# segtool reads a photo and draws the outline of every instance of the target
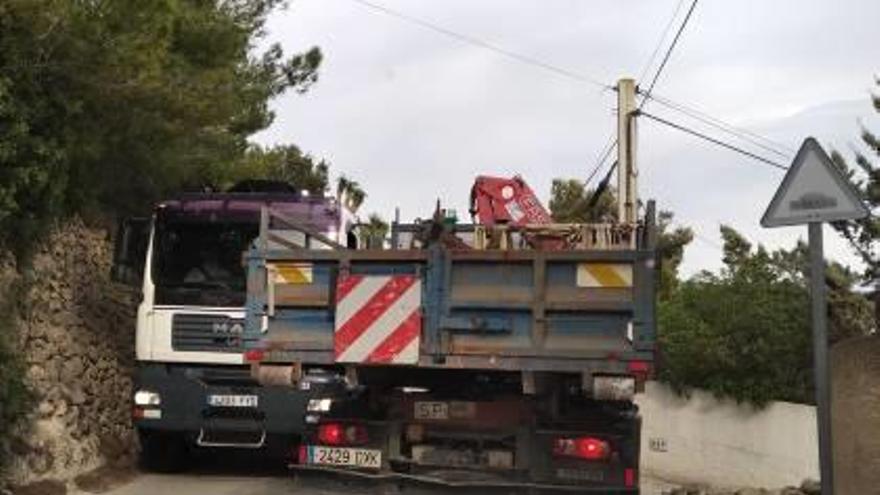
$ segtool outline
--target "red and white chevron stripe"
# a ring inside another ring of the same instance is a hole
[[[421,327],[421,281],[416,275],[348,275],[339,277],[337,284],[334,343],[336,363],[414,364],[418,362]]]

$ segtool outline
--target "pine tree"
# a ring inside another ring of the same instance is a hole
[[[874,213],[880,206],[880,163],[875,163],[880,157],[880,138],[866,127],[862,127],[860,139],[868,150],[855,150],[855,166],[851,167],[840,153],[834,150],[831,157],[841,169],[846,172],[859,191],[868,208]],[[880,286],[880,252],[877,247],[880,240],[880,218],[873,215],[859,220],[833,223],[834,228],[844,236],[865,265],[863,276],[864,281],[874,287]],[[880,94],[874,93],[871,97],[874,110],[880,114]],[[875,78],[875,84],[880,88],[880,77]]]
[[[76,214],[95,219],[147,210],[159,198],[183,186],[222,181],[249,150],[248,138],[273,122],[268,100],[289,90],[303,92],[316,80],[322,53],[316,48],[289,56],[276,44],[258,51],[268,14],[281,4],[283,0],[156,0],[151,2],[0,0],[0,248],[12,249],[21,254],[54,220]]]

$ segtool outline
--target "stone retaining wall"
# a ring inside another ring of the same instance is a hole
[[[105,232],[88,228],[81,221],[73,221],[54,232],[33,258],[31,271],[24,277],[7,264],[3,269],[6,279],[15,278],[26,287],[19,305],[17,348],[25,363],[25,381],[34,394],[34,410],[19,424],[14,426],[11,437],[0,448],[0,452],[7,460],[6,479],[17,485],[48,479],[66,480],[109,462],[126,463],[133,459],[134,443],[130,419],[131,375],[134,358],[134,320],[137,301],[134,292],[111,283],[109,279],[112,249]]]
[[[880,493],[880,334],[850,339],[837,344],[831,349],[832,389],[832,435],[834,447],[834,471],[835,491],[836,495],[856,495]]]

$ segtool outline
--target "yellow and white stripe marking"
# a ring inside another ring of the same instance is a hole
[[[313,268],[311,263],[277,263],[270,266],[275,275],[275,284],[311,284],[313,281]]]
[[[632,264],[598,263],[580,263],[577,268],[577,278],[576,282],[578,287],[599,288],[625,288],[632,287]]]

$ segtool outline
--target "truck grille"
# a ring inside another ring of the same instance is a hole
[[[210,367],[202,369],[200,373],[200,380],[209,385],[232,386],[239,386],[248,387],[258,385],[257,381],[252,378],[250,366],[225,366],[223,367]]]
[[[243,319],[236,319],[221,315],[175,314],[172,319],[172,349],[176,351],[200,351],[238,353],[243,352],[242,334],[245,323]]]

